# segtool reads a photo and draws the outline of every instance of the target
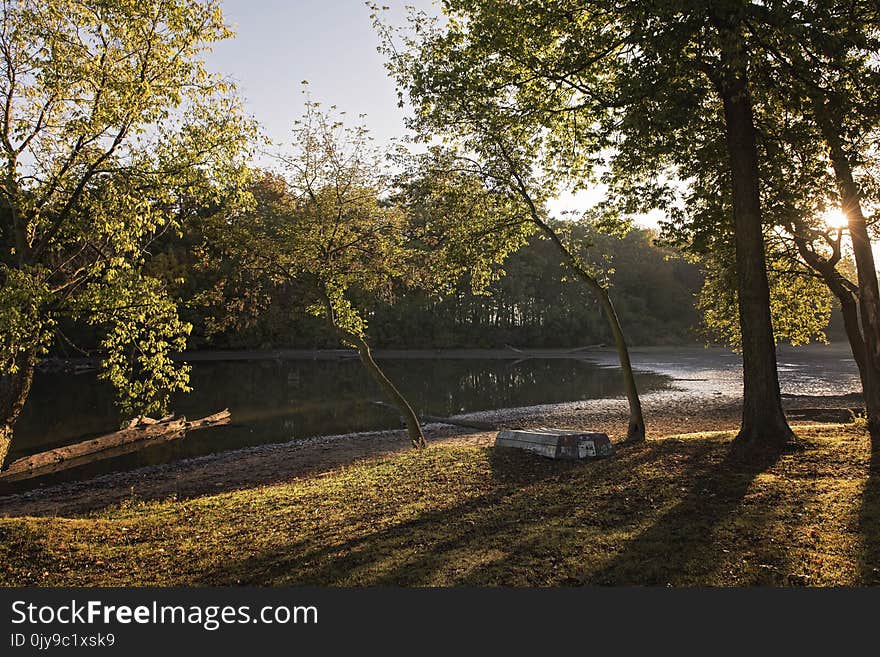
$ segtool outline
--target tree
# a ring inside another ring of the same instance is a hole
[[[143,272],[150,242],[164,231],[181,229],[189,208],[233,195],[242,169],[238,159],[250,134],[228,85],[205,70],[199,54],[213,42],[230,36],[215,1],[177,0],[150,2],[86,0],[5,0],[0,31],[0,144],[3,155],[0,225],[0,466],[7,463],[15,423],[26,401],[36,365],[59,336],[59,322],[66,317],[102,328],[103,376],[116,385],[124,414],[164,412],[170,392],[187,389],[187,367],[173,363],[171,354],[182,349],[189,330],[159,281]]]
[[[876,352],[880,325],[876,272],[871,250],[868,220],[861,205],[877,186],[866,173],[877,124],[875,97],[877,38],[878,10],[874,2],[858,2],[847,4],[815,0],[807,2],[716,3],[708,8],[712,29],[700,48],[671,48],[682,54],[674,71],[682,73],[692,61],[708,77],[722,101],[728,155],[732,163],[730,184],[735,219],[759,209],[766,239],[778,228],[792,245],[791,258],[819,274],[839,300],[854,356],[859,366],[872,432],[880,404],[880,373],[871,354]],[[716,195],[720,178],[709,184],[719,155],[712,147],[717,130],[703,113],[699,121],[687,120],[688,130],[674,134],[680,144],[684,133],[698,156],[682,148],[699,165],[695,168],[680,158],[672,160],[684,178],[697,181],[697,192],[688,194],[690,201]],[[822,211],[836,195],[848,219],[859,284],[853,285],[837,266],[844,261],[840,233],[820,226]],[[677,91],[679,109],[699,107],[699,96],[686,82]],[[664,124],[654,119],[643,120],[636,115],[635,125],[649,125],[655,129],[682,124],[676,116]],[[755,344],[754,353],[766,364],[768,350]],[[697,232],[710,230],[713,223],[702,223],[696,216]],[[744,228],[735,222],[732,232],[739,241]],[[750,220],[752,243],[759,223]],[[713,64],[712,38],[720,54]],[[653,69],[654,80],[670,73]],[[656,149],[659,140],[646,139]]]
[[[206,263],[227,272],[215,285],[260,297],[283,285],[298,285],[309,313],[323,318],[342,343],[356,349],[366,370],[401,413],[413,447],[423,448],[426,444],[418,417],[405,398],[376,363],[366,337],[367,321],[351,300],[353,289],[378,298],[390,293],[394,278],[406,276],[408,264],[403,246],[405,217],[397,208],[384,203],[381,198],[388,190],[388,180],[380,154],[371,147],[366,128],[347,128],[330,113],[322,113],[318,103],[308,101],[303,118],[294,124],[292,152],[281,156],[285,174],[264,174],[251,182],[254,205],[230,213],[218,212],[203,222]],[[252,306],[242,307],[244,313],[251,314]]]
[[[467,274],[475,290],[482,290],[497,274],[494,265],[523,243],[522,221],[515,218],[515,210],[505,198],[486,192],[474,179],[447,171],[443,175],[417,168],[418,158],[401,157],[400,163],[405,173],[392,176],[384,154],[372,146],[366,127],[346,127],[335,112],[322,112],[318,103],[308,101],[303,118],[295,123],[292,150],[280,156],[283,174],[265,174],[253,182],[254,205],[245,211],[212,215],[204,224],[206,262],[216,270],[227,273],[218,280],[215,298],[227,298],[225,292],[263,297],[271,296],[281,285],[295,285],[303,303],[313,315],[323,318],[342,343],[356,349],[368,372],[401,413],[414,448],[426,446],[418,417],[406,399],[375,362],[367,337],[369,306],[390,298],[400,289],[419,289],[436,295],[448,292]],[[493,233],[498,237],[488,245],[477,244],[463,226],[481,226],[488,223],[508,226]],[[253,306],[249,304],[242,312],[252,314]]]
[[[572,100],[571,90],[543,84],[540,56],[545,51],[544,44],[533,50],[532,38],[540,39],[546,25],[544,9],[529,2],[526,9],[505,3],[446,2],[445,7],[452,18],[442,26],[422,13],[413,15],[410,35],[390,29],[374,14],[391,71],[397,79],[401,92],[416,109],[409,125],[428,142],[438,135],[455,145],[445,159],[483,179],[486,186],[516,198],[525,210],[525,218],[558,248],[571,272],[596,294],[611,329],[624,378],[630,413],[627,434],[629,441],[645,440],[645,424],[625,336],[608,290],[579,253],[579,246],[571,243],[549,223],[545,203],[566,185],[579,189],[591,176],[596,157],[596,139],[591,131],[596,115],[588,104],[577,106],[583,117],[574,119],[575,129],[569,125],[569,117],[558,106]],[[608,45],[604,36],[597,36],[595,49],[606,52]]]
[[[540,176],[544,183],[565,180],[576,189],[594,180],[601,165],[609,166],[608,181],[633,181],[646,176],[647,184],[634,186],[641,207],[668,207],[670,184],[657,180],[667,171],[680,180],[688,179],[694,143],[681,143],[680,136],[693,139],[707,120],[721,127],[731,194],[744,370],[743,424],[738,439],[739,443],[785,443],[792,435],[782,411],[776,367],[764,250],[753,108],[749,93],[748,56],[743,28],[745,3],[678,3],[662,6],[600,2],[476,2],[472,0],[450,0],[443,5],[448,17],[442,26],[423,15],[414,16],[412,35],[398,50],[386,28],[385,49],[415,110],[414,126],[445,133],[470,135],[465,147],[485,160],[505,163],[512,187],[531,193],[525,175]],[[552,184],[541,193],[555,193]]]
[[[662,5],[591,3],[618,36],[619,48],[602,58],[599,65],[613,81],[596,99],[607,109],[602,125],[609,135],[609,170],[604,179],[610,185],[612,200],[630,211],[660,209],[668,213],[667,231],[696,223],[705,235],[718,232],[724,239],[707,238],[699,248],[732,245],[739,327],[743,360],[743,419],[736,443],[749,446],[779,446],[793,437],[782,409],[776,365],[764,238],[765,210],[762,203],[758,131],[756,127],[752,72],[757,54],[747,22],[749,3],[738,1],[705,3],[687,2]],[[726,197],[725,216],[707,210],[702,203],[706,191]],[[585,79],[579,68],[572,66],[576,81]],[[598,95],[588,86],[587,96]]]
[[[793,436],[782,410],[770,308],[770,296],[764,244],[757,141],[748,68],[749,56],[744,34],[743,5],[729,8],[711,9],[709,19],[717,32],[719,48],[718,62],[705,68],[722,101],[729,165],[731,170],[738,298],[744,374],[743,417],[738,440],[745,443],[781,443]]]
[[[831,171],[839,206],[846,221],[858,280],[854,289],[836,268],[841,259],[840,233],[836,240],[826,240],[831,254],[817,253],[808,247],[817,232],[803,216],[793,227],[801,256],[820,273],[841,301],[848,334],[855,359],[859,364],[870,429],[873,435],[880,435],[880,290],[865,204],[877,199],[877,183],[871,170],[880,120],[875,91],[880,79],[876,64],[880,43],[877,27],[880,22],[880,9],[874,2],[854,2],[845,6],[825,0],[795,2],[797,12],[779,2],[753,8],[754,19],[767,28],[760,41],[771,63],[767,76],[784,80],[796,92],[786,101],[810,121],[819,142],[827,151],[819,160]]]
[[[863,304],[861,298],[873,299],[876,280],[870,242],[870,224],[877,221],[854,206],[870,207],[877,200],[876,159],[877,110],[872,89],[877,85],[877,71],[872,62],[880,44],[876,38],[877,7],[870,2],[838,3],[813,0],[806,2],[747,3],[743,9],[743,28],[749,43],[753,105],[756,117],[765,236],[776,264],[820,277],[839,301],[849,342],[860,373],[869,419],[880,409],[880,371],[868,356],[868,345],[880,325],[873,303]],[[717,186],[701,178],[700,203],[711,206],[717,199]],[[691,223],[696,244],[705,243],[712,224],[698,220]],[[835,204],[852,227],[828,224],[826,217]],[[850,250],[861,252],[852,275],[847,270]],[[851,250],[846,232],[858,235]]]

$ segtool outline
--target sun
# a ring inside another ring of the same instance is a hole
[[[848,225],[848,219],[845,213],[839,208],[833,208],[833,207],[826,210],[822,215],[823,219],[828,227],[838,230],[845,229]]]

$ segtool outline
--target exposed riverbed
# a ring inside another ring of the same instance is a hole
[[[315,460],[304,457],[309,451],[352,450],[354,455],[405,445],[397,416],[373,402],[381,399],[356,359],[337,352],[214,353],[193,355],[195,393],[176,399],[175,410],[192,418],[229,406],[233,412],[233,427],[196,432],[184,439],[30,483],[39,487],[101,475],[125,478],[120,472],[140,468],[137,473],[188,471],[199,464],[224,462],[238,454],[289,454],[294,472],[306,469]],[[379,358],[421,412],[433,415],[471,415],[500,426],[559,426],[602,429],[617,438],[625,428],[625,407],[614,351],[600,349],[577,353],[490,351],[420,352],[379,352]],[[649,433],[735,427],[741,382],[739,356],[726,350],[686,347],[632,349],[646,411]],[[113,429],[118,421],[110,390],[90,373],[76,375],[61,372],[40,374],[23,421],[18,456]],[[791,406],[801,395],[806,405],[816,405],[815,398],[838,398],[858,391],[858,375],[845,344],[781,350],[779,357],[780,382]],[[434,439],[455,439],[485,444],[492,435],[434,426],[429,432]]]

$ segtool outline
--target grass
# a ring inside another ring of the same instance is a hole
[[[362,462],[320,477],[192,499],[142,503],[135,501],[79,518],[0,518],[0,582],[6,585],[443,585],[514,585],[549,586],[591,584],[708,585],[859,585],[880,583],[880,461],[865,432],[855,425],[826,425],[797,430],[808,447],[803,451],[741,459],[730,455],[730,434],[697,434],[652,440],[599,462],[556,462],[514,450],[443,446]]]

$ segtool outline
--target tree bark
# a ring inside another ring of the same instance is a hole
[[[13,432],[13,428],[11,425],[4,423],[0,423],[0,472],[6,469],[12,441]]]
[[[743,402],[742,425],[735,442],[741,445],[781,445],[793,438],[782,408],[770,307],[769,285],[767,276],[760,196],[756,131],[745,63],[746,56],[737,27],[723,24],[719,28],[722,45],[722,70],[717,86],[723,102],[727,143],[733,186],[733,205],[738,295],[743,361]]]
[[[419,419],[409,403],[384,373],[373,358],[370,347],[362,337],[347,333],[346,339],[355,345],[362,363],[379,386],[392,401],[399,411],[406,425],[410,440],[414,448],[421,449],[426,448],[426,442]]]
[[[625,337],[619,319],[608,292],[599,282],[585,270],[551,227],[539,219],[535,219],[538,226],[564,256],[575,273],[592,289],[599,299],[612,333],[621,369],[624,377],[625,391],[629,407],[629,417],[627,435],[627,441],[634,442],[644,441],[646,436],[646,426]]]
[[[17,371],[13,374],[0,378],[0,471],[7,469],[14,435],[14,427],[28,397],[31,387],[36,364],[36,347],[30,347],[16,358]]]
[[[859,188],[854,178],[852,165],[846,153],[841,136],[842,130],[827,107],[823,99],[814,96],[813,104],[818,124],[828,147],[840,195],[842,209],[846,216],[857,270],[859,310],[861,329],[865,350],[865,369],[866,375],[863,379],[863,389],[868,417],[869,429],[873,437],[880,436],[880,287],[865,215],[861,205]]]
[[[368,343],[359,335],[346,329],[338,324],[332,305],[326,291],[321,291],[327,320],[343,341],[349,343],[357,349],[361,362],[374,380],[393,403],[400,413],[407,429],[410,440],[415,449],[424,449],[427,445],[418,417],[407,400],[386,375],[375,361]]]

